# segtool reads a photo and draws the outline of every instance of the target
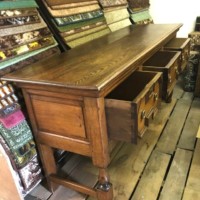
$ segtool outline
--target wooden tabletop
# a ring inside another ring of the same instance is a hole
[[[140,65],[165,44],[174,36],[181,26],[181,24],[166,24],[162,25],[156,24],[151,24],[147,25],[130,26],[78,47],[63,53],[29,66],[7,75],[2,78],[4,80],[18,82],[22,84],[33,84],[45,86],[50,86],[64,88],[77,91],[79,94],[82,91],[86,90],[99,96],[105,95],[114,87],[122,81]]]

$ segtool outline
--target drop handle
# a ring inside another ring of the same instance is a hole
[[[184,56],[186,60],[189,56],[189,53],[186,51],[184,54],[186,55]]]
[[[172,78],[171,75],[168,75],[168,82],[171,83],[172,82]]]
[[[157,101],[158,99],[158,94],[156,93],[154,93],[154,100]]]
[[[182,61],[186,60],[185,59],[185,56],[183,52],[182,54]]]
[[[176,74],[179,75],[179,71],[177,66],[176,65],[175,70]]]
[[[182,61],[186,61],[188,58],[188,54],[189,56],[188,52],[183,52],[182,55]]]
[[[144,122],[145,126],[149,126],[149,119],[146,115],[146,111],[144,109],[141,113],[141,117],[143,121],[144,119]]]
[[[146,117],[146,111],[144,109],[141,113],[141,119],[145,119]]]

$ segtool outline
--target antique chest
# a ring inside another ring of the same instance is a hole
[[[190,50],[190,38],[174,38],[168,42],[164,47],[165,50],[180,51],[181,53],[181,62],[180,66],[178,70],[180,74],[185,68],[187,64],[189,56]]]
[[[140,66],[174,37],[181,26],[180,24],[159,25],[151,24],[150,25],[130,26],[93,41],[51,58],[19,70],[2,78],[4,80],[16,82],[17,85],[22,88],[32,127],[39,151],[49,187],[53,192],[59,184],[94,197],[100,200],[113,200],[113,194],[112,184],[110,181],[107,168],[110,162],[109,139],[113,138],[126,141],[135,142],[138,135],[142,136],[149,122],[149,120],[156,112],[159,101],[160,91],[160,73],[150,72],[143,72],[137,71]],[[54,147],[67,151],[90,157],[94,166],[99,168],[98,182],[95,188],[91,188],[78,182],[70,180],[65,177],[59,177],[57,173],[57,168],[53,152]],[[112,120],[119,124],[115,128]]]
[[[176,83],[177,77],[178,79],[180,61],[181,57],[181,53],[180,52],[172,51],[159,51],[157,52],[145,62],[143,64],[142,69],[145,70],[158,71],[163,73],[163,77],[162,94],[163,99],[167,102],[170,102],[171,100],[172,95],[174,87]]]

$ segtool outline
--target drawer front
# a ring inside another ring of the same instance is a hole
[[[190,49],[190,44],[188,43],[184,48],[182,52],[181,61],[181,67],[179,71],[182,72],[185,68],[189,59]]]
[[[137,137],[143,135],[145,131],[148,126],[150,118],[154,116],[157,110],[158,104],[160,99],[161,91],[161,78],[162,74],[158,72],[145,72],[137,71],[130,77],[126,80],[118,87],[105,98],[105,108],[106,112],[107,128],[109,136],[112,139],[123,141],[133,142],[133,143],[137,141]]]
[[[179,71],[179,61],[178,59],[169,67],[168,71],[167,82],[167,89],[168,93],[172,93],[171,92],[171,91],[169,92],[169,91],[174,84],[175,84],[177,79],[178,79]]]
[[[163,73],[163,77],[162,94],[163,99],[165,99],[165,101],[172,92],[179,74],[179,70],[181,59],[181,52],[175,51],[160,51],[155,54],[144,63],[142,68],[143,70],[154,71],[158,71]]]
[[[176,51],[180,51],[182,55],[181,56],[181,62],[179,70],[179,73],[181,73],[185,68],[187,64],[188,58],[189,60],[190,46],[190,39],[188,38],[176,38],[172,39],[169,43],[168,42],[164,48],[166,50]]]
[[[160,100],[161,92],[160,93],[161,87],[161,81],[157,81],[152,85],[146,93],[146,95],[142,98],[141,98],[140,102],[137,102],[138,110],[138,135],[141,137],[145,132],[147,127],[149,126],[150,118],[154,118],[155,115],[157,111],[158,104]]]

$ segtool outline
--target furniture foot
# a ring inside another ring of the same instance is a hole
[[[97,199],[100,200],[112,200],[113,198],[113,191],[112,184],[109,183],[109,190],[105,191],[106,190],[98,189],[97,187]]]
[[[112,185],[109,181],[109,177],[107,172],[106,169],[100,169],[99,172],[99,181],[96,187],[97,195],[97,199],[100,200],[112,200],[113,198],[113,190]]]
[[[98,183],[97,186],[97,190],[101,190],[105,192],[109,191],[112,186],[113,185],[109,182],[104,182],[106,183]]]

